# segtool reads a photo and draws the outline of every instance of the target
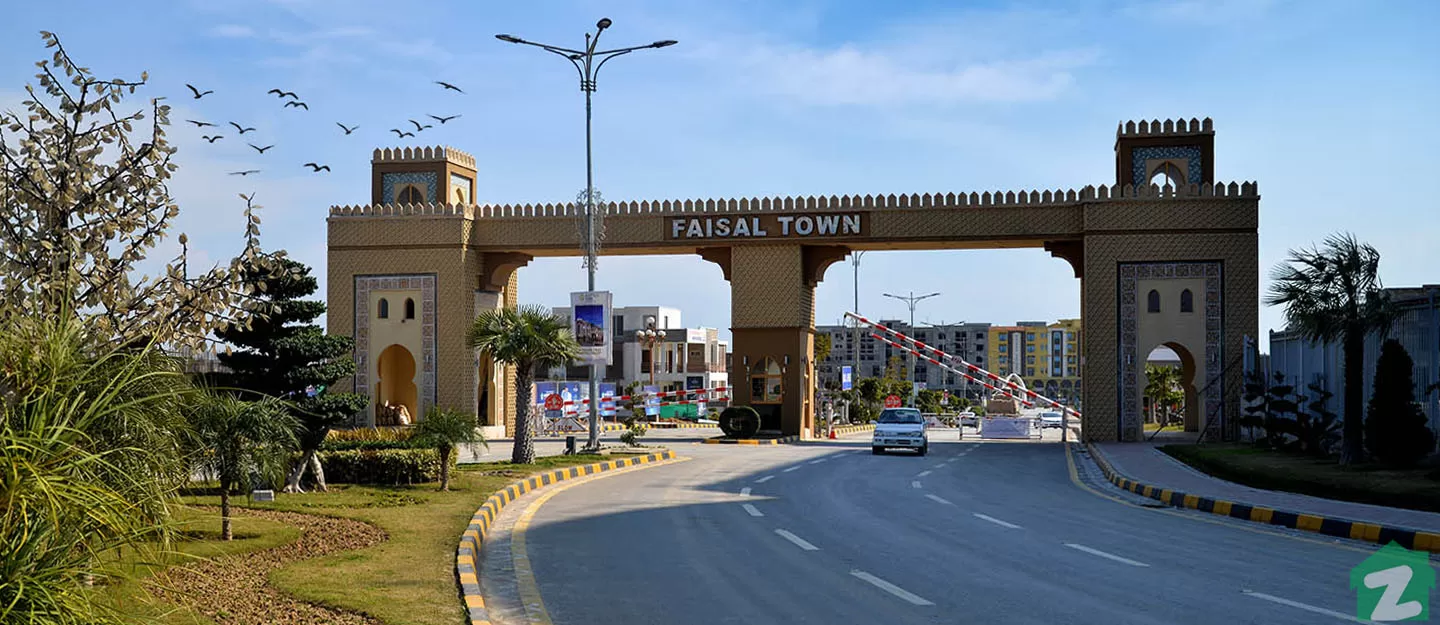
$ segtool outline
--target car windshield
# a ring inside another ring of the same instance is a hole
[[[922,424],[923,420],[920,411],[913,409],[885,409],[879,417],[878,422],[884,424]]]

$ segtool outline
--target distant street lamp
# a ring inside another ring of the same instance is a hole
[[[882,295],[906,302],[908,306],[910,314],[910,323],[909,325],[910,333],[914,332],[915,324],[914,317],[916,306],[920,301],[940,295],[939,291],[917,297],[912,290],[908,296],[903,296],[886,293]],[[913,351],[909,354],[910,366],[909,378],[912,385],[912,398],[916,396],[917,392],[914,379],[917,362]]]
[[[646,328],[636,332],[637,339],[649,353],[650,386],[655,386],[655,354],[657,345],[665,339],[667,333],[662,329],[655,329],[656,320],[654,316],[645,316]]]
[[[602,18],[597,22],[595,35],[587,33],[584,50],[575,50],[529,41],[507,34],[496,34],[496,38],[505,42],[533,46],[566,58],[577,70],[580,80],[580,87],[585,94],[586,174],[585,208],[582,244],[588,276],[588,291],[595,291],[596,258],[599,252],[602,217],[595,209],[595,194],[593,181],[591,119],[592,115],[592,94],[596,89],[598,72],[606,61],[637,50],[668,47],[677,44],[676,40],[664,40],[645,45],[599,51],[595,50],[600,34],[612,25],[610,18]],[[590,367],[589,384],[591,397],[588,450],[597,450],[599,446],[599,381],[601,366],[593,363]]]

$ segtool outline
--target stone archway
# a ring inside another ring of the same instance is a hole
[[[416,362],[410,351],[402,345],[392,344],[382,351],[377,362],[378,374],[375,389],[375,404],[378,408],[386,403],[404,405],[414,421],[419,419],[417,386],[415,382]]]

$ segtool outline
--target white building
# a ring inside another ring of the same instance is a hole
[[[613,307],[611,320],[615,350],[613,364],[608,368],[603,380],[624,385],[638,380],[643,387],[651,384],[652,361],[654,366],[653,384],[663,390],[711,388],[728,384],[728,342],[719,340],[717,328],[685,328],[680,309],[660,306]],[[637,332],[648,327],[665,331],[665,338],[656,344],[653,356],[650,349],[639,340]],[[551,370],[550,379],[585,379],[588,374],[585,367],[562,368]],[[568,321],[573,313],[571,307],[555,307],[552,312]]]

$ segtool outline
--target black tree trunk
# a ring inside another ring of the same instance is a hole
[[[1346,330],[1343,340],[1344,411],[1342,431],[1343,437],[1340,463],[1346,466],[1364,461],[1364,357],[1365,335],[1364,327],[1357,324],[1351,324]]]

